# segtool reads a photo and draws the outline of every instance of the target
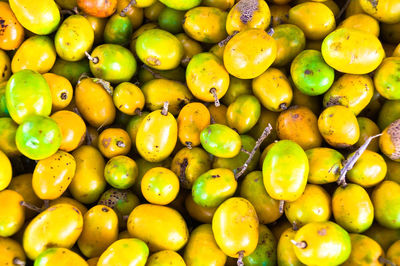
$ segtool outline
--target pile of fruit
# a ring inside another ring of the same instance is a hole
[[[400,0],[43,0],[0,0],[0,265],[71,266],[180,265],[197,266],[250,265],[260,266],[333,265],[400,265]]]

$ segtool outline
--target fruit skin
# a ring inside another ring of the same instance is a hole
[[[334,31],[327,36],[323,41],[321,49],[322,55],[327,64],[334,68],[336,70],[344,73],[353,74],[366,74],[376,69],[381,63],[385,55],[382,45],[376,36],[357,30],[346,28],[342,28]]]
[[[98,149],[105,157],[110,158],[117,156],[124,155],[128,154],[131,148],[131,140],[128,133],[124,130],[119,128],[108,128],[100,133],[98,143]]]
[[[104,165],[105,167],[104,159],[101,154],[97,149],[92,146],[87,145],[83,145],[72,153],[77,163],[75,175],[69,187],[69,190],[75,199],[84,204],[89,204],[94,202],[98,199],[105,189],[106,185],[106,182],[104,178]]]
[[[273,234],[267,226],[261,224],[259,227],[259,236],[258,243],[257,247],[253,253],[246,257],[244,257],[243,262],[247,265],[260,265],[271,266],[276,265],[276,247],[277,245],[276,240]]]
[[[0,237],[0,264],[3,265],[10,265],[14,264],[14,259],[18,259],[24,263],[26,263],[26,257],[22,247],[20,243],[13,239],[4,237]]]
[[[186,196],[185,201],[185,207],[190,217],[202,223],[206,223],[211,224],[213,216],[217,208],[217,207],[210,208],[206,207],[204,207],[194,202],[192,195],[190,195],[190,194]]]
[[[183,28],[186,34],[190,37],[197,41],[208,43],[217,43],[223,40],[227,35],[225,28],[227,13],[223,11],[218,8],[212,7],[207,7],[201,6],[188,10],[185,14],[183,21]]]
[[[335,105],[342,105],[350,109],[357,115],[369,104],[373,96],[374,90],[374,86],[372,80],[369,76],[365,75],[359,75],[345,74],[336,81],[333,84],[330,88],[325,94],[323,99],[323,103],[324,107],[329,107]]]
[[[19,22],[26,29],[36,34],[41,35],[47,35],[55,31],[59,25],[60,19],[60,12],[58,8],[56,3],[52,0],[44,0],[40,2],[40,5],[36,4],[36,2],[32,2],[28,0],[10,0],[9,3],[11,8]]]
[[[334,149],[322,147],[318,147],[312,149],[306,150],[306,154],[308,158],[310,170],[309,171],[308,182],[314,184],[325,184],[335,182],[339,178],[340,172],[343,166],[341,162],[345,160],[342,154]]]
[[[279,139],[286,139],[294,141],[298,144],[305,150],[313,148],[320,147],[322,142],[322,137],[318,129],[317,117],[315,115],[309,108],[303,106],[299,106],[295,105],[284,111],[280,113],[277,120],[276,125],[277,134]]]
[[[201,206],[210,208],[216,207],[222,203],[226,199],[232,196],[235,192],[237,187],[237,183],[234,176],[233,172],[231,170],[223,168],[216,168],[208,171],[198,177],[193,184],[192,191],[192,195],[194,202]]]
[[[18,124],[22,123],[25,118],[31,115],[39,115],[48,116],[51,111],[52,99],[50,89],[46,81],[38,72],[26,69],[18,72],[12,75],[7,83],[6,90],[6,102],[8,111],[12,119]]]
[[[21,194],[13,190],[8,189],[0,191],[0,201],[5,204],[2,208],[0,215],[0,237],[8,237],[13,235],[19,231],[22,227],[25,221],[25,214],[24,207],[20,203],[24,200]]]
[[[201,131],[200,136],[200,141],[204,149],[215,156],[223,158],[231,158],[239,154],[241,147],[241,140],[239,134],[227,126],[219,124],[212,124],[207,127]]]
[[[396,79],[400,74],[400,58],[396,57],[386,57],[383,61],[374,74],[374,82],[376,90],[385,98],[391,100],[400,100],[400,81]]]
[[[249,29],[240,32],[229,40],[224,50],[223,59],[226,70],[232,75],[241,79],[252,79],[260,75],[267,70],[269,66],[273,63],[276,57],[277,49],[276,41],[264,31],[259,29]]]
[[[3,88],[7,82],[11,75],[11,63],[10,58],[6,52],[2,50],[0,50],[0,87],[2,87],[0,90],[1,91],[5,90]],[[4,116],[5,115],[1,113],[5,113],[3,109],[3,107],[1,107],[0,111],[1,111],[0,115]],[[4,95],[4,92],[2,92],[0,93]],[[2,98],[1,96],[0,99]]]
[[[294,240],[299,243],[303,241],[307,243],[307,247],[303,249],[295,246],[294,249],[296,255],[302,263],[309,265],[338,265],[344,262],[349,258],[351,251],[351,240],[349,234],[342,228],[338,225],[329,221],[324,222],[315,222],[309,223],[301,228],[297,231]],[[327,248],[331,252],[326,252]]]
[[[177,123],[172,114],[168,112],[166,115],[162,115],[162,111],[158,110],[152,112],[145,117],[144,121],[140,125],[136,137],[136,147],[140,155],[146,160],[150,162],[160,162],[166,159],[172,152],[175,147],[178,135],[178,128]]]
[[[293,81],[297,88],[303,93],[312,96],[320,95],[326,92],[331,86],[334,80],[334,69],[324,62],[321,52],[313,50],[304,50],[295,57],[291,64],[290,71]]]
[[[170,8],[178,10],[188,10],[200,5],[201,1],[202,0],[189,0],[185,1],[175,0],[161,0],[159,1]]]
[[[170,203],[177,197],[180,187],[179,180],[175,173],[168,169],[163,167],[154,167],[147,171],[143,177],[141,181],[141,187],[142,193],[145,199],[151,203],[161,205],[166,205]]]
[[[279,112],[284,110],[288,108],[292,102],[293,92],[289,81],[283,72],[279,69],[270,67],[264,73],[252,80],[252,89],[253,93],[258,99],[264,107],[271,111],[275,112]],[[279,90],[275,89],[279,86]]]
[[[24,155],[29,158],[33,160],[39,160],[44,159],[56,153],[60,146],[62,137],[61,132],[56,122],[50,118],[43,116],[37,115],[33,115],[24,119],[24,122],[19,126],[17,130],[15,139],[18,150]]]
[[[264,1],[260,0],[250,1],[235,4],[229,12],[227,17],[226,24],[226,30],[229,35],[232,35],[235,31],[239,32],[243,30],[251,28],[255,28],[265,30],[270,24],[271,16],[268,4]],[[249,18],[245,17],[243,14],[247,12],[250,13]]]
[[[44,251],[50,246],[53,247],[63,247],[68,249],[72,247],[75,243],[82,231],[83,221],[81,212],[73,206],[69,204],[58,204],[50,207],[38,215],[32,220],[30,222],[26,228],[23,235],[23,246],[27,256],[32,260],[34,260]]]
[[[379,23],[376,19],[366,14],[356,14],[351,16],[350,16],[343,20],[337,28],[350,28],[360,30],[365,32],[370,33],[378,37],[380,32]]]
[[[121,16],[120,13],[116,13],[109,18],[105,26],[103,34],[104,42],[109,43],[117,44],[125,46],[130,43],[130,38],[133,32],[133,26],[131,20],[128,16]]]
[[[400,118],[400,100],[387,100],[385,102],[380,109],[378,118],[376,122],[379,127],[379,129],[383,130],[393,122],[398,119]]]
[[[400,185],[393,181],[384,181],[377,186],[376,186],[372,194],[372,202],[374,206],[375,214],[375,218],[381,225],[390,229],[400,229]]]
[[[76,253],[68,249],[59,247],[51,248],[49,248],[44,251],[36,258],[34,262],[34,266],[48,266],[56,264],[62,266],[72,265],[81,266],[86,266],[88,265],[84,259]]]
[[[277,46],[277,53],[275,61],[272,65],[276,67],[284,66],[290,63],[305,47],[306,41],[304,33],[298,26],[291,24],[284,24],[274,27],[274,32],[271,36],[276,40]]]
[[[72,198],[68,197],[60,197],[58,198],[50,201],[50,206],[53,206],[57,204],[61,204],[64,203],[69,204],[75,207],[81,211],[82,215],[83,215],[89,210],[83,204],[76,200]]]
[[[96,128],[109,125],[114,121],[116,113],[115,107],[111,96],[102,85],[95,82],[96,80],[90,78],[86,78],[79,82],[75,89],[75,101],[79,111],[84,119],[92,126]]]
[[[114,104],[119,110],[125,114],[132,115],[136,114],[137,112],[142,110],[144,106],[145,102],[145,97],[142,91],[139,87],[132,83],[128,82],[123,82],[118,85],[115,89],[113,93],[113,100]]]
[[[104,176],[106,180],[109,184],[115,188],[120,189],[127,189],[131,187],[135,182],[137,178],[138,174],[138,168],[136,162],[130,158],[126,156],[121,155],[117,156],[111,158],[107,163],[104,169]]]
[[[318,119],[318,127],[320,132],[322,136],[328,144],[336,148],[343,148],[348,147],[354,144],[358,141],[360,133],[358,122],[355,115],[349,108],[339,105],[335,105],[325,109],[320,115]]]
[[[115,11],[117,6],[117,0],[77,0],[77,4],[80,9],[85,13],[95,17],[103,18],[111,16]]]
[[[302,194],[306,186],[308,173],[309,173],[309,165],[307,157],[303,149],[299,145],[292,141],[288,140],[281,140],[274,144],[268,152],[263,164],[263,169],[262,167],[264,185],[268,194],[273,198],[277,200],[294,201],[298,199]]]
[[[66,61],[59,58],[58,58],[54,64],[53,68],[49,72],[54,73],[64,77],[68,79],[71,83],[71,84],[75,86],[80,79],[80,76],[84,73],[88,73],[90,72],[89,61],[85,59],[75,62]]]
[[[278,265],[285,266],[300,266],[304,265],[299,260],[296,255],[294,250],[295,248],[291,240],[295,238],[296,232],[290,227],[285,230],[280,237],[277,246],[277,259]]]
[[[170,70],[175,68],[179,65],[184,53],[183,46],[175,36],[168,32],[164,30],[158,29],[151,29],[142,33],[138,38],[136,42],[136,52],[141,61],[150,67],[160,70]]]
[[[229,87],[230,80],[228,72],[225,70],[224,66],[219,58],[213,54],[208,52],[204,52],[196,55],[191,59],[187,67],[186,72],[186,79],[188,87],[193,95],[198,99],[208,102],[214,102],[215,100],[214,96],[211,90],[214,89],[218,99],[222,98],[226,93]]]
[[[293,224],[300,227],[311,222],[319,222],[328,221],[331,215],[331,198],[329,194],[320,186],[312,184],[308,184],[305,189],[301,197],[293,202],[287,202],[284,207],[285,214],[288,220]]]
[[[332,208],[334,217],[336,222],[345,229],[349,232],[356,233],[361,233],[365,231],[372,225],[374,218],[374,207],[368,194],[365,189],[360,186],[356,184],[349,184],[345,187],[338,187],[335,191],[332,198]]]
[[[11,181],[12,177],[12,168],[10,160],[4,152],[0,150],[0,191],[1,191],[7,188]]]
[[[381,22],[392,24],[400,22],[400,5],[396,0],[392,0],[386,1],[384,3],[377,1],[379,2],[373,2],[366,0],[360,0],[359,3],[363,11],[372,16]]]
[[[262,178],[262,171],[254,171],[245,176],[240,186],[240,196],[248,200],[252,204],[256,211],[260,224],[269,224],[274,222],[279,219],[282,215],[279,211],[279,202],[269,196],[265,189]]]
[[[179,266],[186,266],[186,264],[182,257],[176,252],[175,251],[167,250],[162,250],[164,251],[160,251],[153,254],[149,257],[147,262],[146,265],[151,266],[174,265]]]
[[[252,129],[259,119],[261,112],[261,105],[259,101],[255,96],[251,95],[242,95],[237,97],[235,101],[228,106],[227,113],[227,119],[228,125],[232,128],[237,130],[240,135],[247,132]]]
[[[118,239],[118,218],[115,212],[110,208],[106,206],[102,205],[96,205],[87,211],[83,218],[83,227],[82,232],[77,242],[78,246],[80,250],[86,257],[91,258],[100,256],[108,247]]]
[[[112,265],[130,265],[145,266],[146,262],[149,255],[149,249],[146,244],[146,243],[139,239],[135,238],[119,239],[113,243],[103,252],[98,261],[97,265],[101,266]]]
[[[197,227],[191,232],[189,240],[185,248],[184,253],[184,259],[187,266],[213,265],[217,266],[221,266],[225,265],[226,260],[226,256],[220,249],[215,241],[212,230],[212,226],[209,224],[202,224]]]
[[[55,48],[59,56],[63,59],[69,61],[78,61],[85,58],[85,51],[90,51],[92,47],[94,40],[94,32],[88,20],[84,17],[80,15],[72,15],[65,19],[58,29],[54,38],[55,42]]]
[[[11,9],[8,3],[4,2],[0,2],[0,11],[1,9],[0,15],[2,19],[5,27],[3,29],[2,33],[0,37],[0,49],[7,50],[13,50],[18,48],[24,39],[24,29],[17,19],[15,15]]]
[[[141,204],[134,209],[129,216],[127,224],[128,230],[132,237],[137,237],[147,242],[151,252],[154,252],[166,249],[176,251],[182,248],[186,243],[189,237],[188,229],[185,221],[179,212],[169,207],[150,204]]]
[[[392,244],[389,248],[386,253],[386,258],[393,263],[397,265],[400,263],[400,241],[396,241],[396,242]]]
[[[91,56],[94,58],[98,58],[98,64],[91,61],[89,63],[90,69],[94,76],[97,78],[103,79],[112,83],[119,83],[131,80],[137,69],[137,64],[136,60],[131,52],[126,48],[120,45],[114,44],[103,44],[98,46],[92,51]]]
[[[399,162],[400,160],[399,140],[400,141],[399,135],[400,119],[397,119],[384,129],[379,139],[379,147],[381,152],[389,158],[394,161]]]
[[[86,135],[87,129],[84,120],[80,116],[73,112],[65,110],[61,110],[52,114],[51,118],[56,121],[61,131],[62,139],[60,147],[60,150],[65,150],[63,151],[69,152],[77,148],[84,142]]]
[[[75,174],[76,167],[76,163],[74,157],[68,153],[63,151],[57,151],[56,153],[49,157],[38,161],[34,170],[32,178],[32,186],[35,193],[39,198],[47,200],[53,200],[59,198],[66,190],[71,182]]]
[[[305,3],[299,4],[293,7],[289,10],[289,23],[298,26],[304,33],[307,39],[314,40],[321,40],[328,34],[335,29],[336,25],[334,16],[332,12],[328,7],[321,3],[311,2],[307,2]],[[308,19],[312,16],[312,20]]]
[[[18,126],[10,117],[0,117],[0,150],[6,154],[9,158],[20,155],[20,153],[17,148],[16,145],[15,141],[15,137]]]
[[[238,258],[239,252],[243,252],[244,256],[250,255],[256,248],[258,243],[259,233],[258,229],[259,223],[255,209],[250,202],[243,198],[237,197],[233,197],[228,199],[220,205],[213,216],[212,225],[212,230],[217,244],[225,254],[231,257]]]
[[[350,256],[342,265],[346,266],[357,265],[383,265],[380,260],[380,258],[384,257],[384,252],[379,244],[374,240],[366,236],[359,234],[350,234],[352,249]]]
[[[63,109],[69,105],[73,97],[73,89],[71,84],[69,80],[63,76],[52,73],[44,73],[43,76],[48,84],[51,92],[52,98],[52,112],[54,112]]]

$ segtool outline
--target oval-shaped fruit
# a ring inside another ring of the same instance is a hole
[[[217,208],[217,207],[210,208],[206,207],[204,207],[194,202],[193,198],[191,194],[188,194],[185,199],[185,207],[190,217],[202,223],[207,223],[211,224],[213,216]]]
[[[115,11],[117,6],[117,0],[77,0],[77,4],[80,9],[85,13],[95,17],[103,18],[111,16]]]
[[[188,10],[193,8],[197,6],[201,3],[201,0],[189,0],[185,1],[175,0],[161,0],[159,1],[170,8],[178,10]]]
[[[298,144],[305,150],[318,147],[321,145],[322,139],[318,129],[318,125],[317,118],[313,112],[309,108],[302,106],[298,106],[296,105],[280,113],[277,120],[276,125],[277,134],[279,139],[284,140],[282,139],[292,140]]]
[[[231,170],[223,168],[215,168],[217,169],[212,169],[206,172],[197,178],[193,184],[192,189],[192,195],[194,202],[204,207],[216,207],[222,203],[225,200],[233,195],[236,190],[237,186],[237,182],[233,173]]]
[[[336,25],[335,20],[334,14],[327,6],[322,3],[310,2],[305,2],[292,7],[289,11],[288,15],[289,23],[298,26],[304,33],[307,39],[314,40],[321,40],[332,31],[334,30]]]
[[[195,40],[206,43],[217,43],[223,40],[227,35],[225,28],[227,13],[223,11],[218,8],[201,6],[202,7],[197,7],[187,11],[185,14],[183,21],[183,29],[187,35]]]
[[[123,82],[116,87],[113,93],[113,100],[114,104],[119,110],[125,114],[130,115],[138,114],[143,109],[145,102],[145,97],[142,91],[139,87],[132,83],[128,82]]]
[[[23,198],[21,194],[15,191],[10,189],[0,191],[0,200],[4,205],[0,212],[0,237],[8,237],[13,235],[19,231],[22,227],[25,221],[25,213],[23,205],[22,207]]]
[[[253,253],[248,256],[244,257],[243,262],[247,265],[253,266],[260,265],[271,266],[276,265],[276,261],[277,257],[276,252],[276,247],[277,245],[275,237],[271,231],[267,226],[263,225],[259,225],[259,235],[258,244],[256,248]]]
[[[0,191],[5,190],[3,189],[7,188],[11,181],[12,175],[12,166],[10,161],[6,154],[0,150]],[[1,120],[0,122],[1,124]]]
[[[115,188],[122,189],[126,189],[131,187],[135,182],[137,178],[138,174],[138,168],[136,162],[130,158],[126,156],[121,155],[117,156],[111,158],[107,163],[104,169],[104,176],[106,180],[109,184]]]
[[[212,124],[207,127],[201,131],[200,136],[200,140],[203,147],[206,151],[218,157],[225,158],[232,158],[240,153],[241,145],[241,140],[239,134],[232,129],[227,126],[219,124]]]
[[[136,138],[136,147],[140,155],[149,162],[159,162],[165,160],[172,152],[176,145],[178,134],[178,128],[177,123],[172,114],[168,112],[165,115],[163,111],[158,110],[152,112],[146,116],[144,120],[139,127]]]
[[[142,193],[145,199],[149,202],[155,204],[162,205],[166,205],[170,203],[177,197],[180,187],[178,178],[175,173],[168,169],[163,167],[154,167],[147,171],[144,175],[141,181],[141,187]]]
[[[358,115],[370,102],[372,98],[374,91],[374,86],[372,80],[369,76],[365,75],[359,75],[345,74],[338,79],[338,80],[334,82],[330,89],[326,92],[323,99],[323,103],[324,107],[329,107],[335,105],[341,105],[347,107],[354,112],[355,115]]]
[[[378,20],[385,23],[391,24],[400,22],[400,5],[396,0],[392,0],[384,1],[383,3],[379,1],[377,2],[372,2],[365,0],[360,0],[359,3],[363,11],[372,16]]]
[[[23,246],[27,256],[31,259],[34,260],[45,250],[50,247],[63,247],[68,249],[72,247],[75,243],[82,231],[83,221],[81,212],[73,206],[69,204],[58,204],[50,207],[38,215],[32,220],[30,222],[26,228],[23,235]]]
[[[88,265],[84,259],[76,253],[66,248],[58,247],[51,247],[42,252],[35,260],[34,262],[34,266],[48,266],[55,265],[66,266],[71,265],[82,266],[86,266]]]
[[[285,230],[280,237],[277,246],[277,259],[278,265],[287,266],[302,266],[305,265],[301,263],[297,257],[294,250],[295,247],[291,241],[294,239],[296,232],[290,227]]]
[[[361,147],[365,142],[368,138],[379,134],[380,130],[378,126],[373,121],[368,118],[364,117],[358,117],[357,120],[359,125],[360,131],[360,137],[356,144],[354,145],[356,149],[357,148]],[[367,150],[378,152],[379,150],[379,141],[376,137],[370,143],[367,148]]]
[[[171,265],[182,266],[186,266],[186,264],[182,257],[176,252],[174,251],[168,250],[164,250],[152,254],[148,259],[147,263],[145,264],[148,266],[152,266]]]
[[[245,79],[251,79],[257,77],[267,70],[269,66],[273,63],[276,57],[277,49],[276,41],[262,29],[249,29],[240,32],[229,40],[224,50],[223,58],[225,67],[230,74],[238,78]]]
[[[15,137],[18,126],[10,117],[0,117],[0,150],[1,150],[10,158],[19,155],[20,153],[17,148],[16,145],[15,141]]]
[[[176,251],[182,248],[187,242],[189,235],[187,226],[185,221],[178,211],[169,207],[149,204],[141,204],[134,209],[129,216],[127,224],[128,230],[131,236],[140,238],[148,243],[149,249],[153,252],[167,249]]]
[[[149,249],[145,242],[139,239],[135,238],[127,238],[118,240],[111,244],[103,253],[99,258],[97,264],[98,266],[117,265],[128,265],[145,266],[146,262],[149,255]]]
[[[68,153],[63,151],[57,151],[56,153],[49,157],[45,159],[39,160],[34,170],[32,178],[32,186],[35,193],[39,198],[46,200],[52,200],[58,198],[65,192],[72,180],[75,174],[76,167],[76,163],[74,157]]]
[[[189,240],[185,248],[184,253],[184,258],[187,266],[208,265],[221,266],[225,265],[226,259],[226,255],[221,250],[218,246],[214,238],[211,224],[202,224],[196,228],[191,232]]]
[[[400,119],[398,119],[385,128],[381,135],[379,139],[379,146],[382,153],[392,160],[396,161],[400,161],[400,137],[399,133],[400,133],[399,129],[400,125]]]
[[[56,34],[54,38],[56,53],[63,59],[69,61],[79,61],[85,57],[85,53],[91,50],[93,44],[94,38],[94,32],[89,22],[86,18],[81,15],[72,15],[65,19],[58,29]]]
[[[179,33],[183,31],[182,23],[184,16],[185,12],[173,9],[166,7],[161,12],[158,18],[158,23],[160,26],[160,28],[165,30],[171,33],[175,34]]]
[[[346,28],[342,28],[334,31],[325,38],[322,44],[321,52],[326,63],[338,71],[350,74],[366,74],[376,69],[381,63],[385,55],[382,45],[378,38],[376,36],[357,30]]]
[[[106,24],[104,30],[103,34],[104,42],[107,43],[117,44],[125,46],[129,44],[131,40],[131,38],[133,31],[133,26],[131,20],[127,15],[121,16],[121,12],[117,12],[108,19]]]
[[[136,72],[137,64],[136,60],[131,52],[126,48],[120,45],[114,44],[103,44],[98,46],[92,51],[91,56],[94,59],[89,62],[90,69],[93,74],[96,78],[100,78],[112,83],[119,83],[132,80],[131,79]]]
[[[252,90],[254,94],[258,99],[264,107],[271,111],[276,112],[282,111],[287,109],[291,103],[293,94],[291,86],[288,79],[282,71],[276,68],[271,67],[259,76],[253,79],[252,84]],[[279,87],[279,90],[275,89]]]
[[[87,211],[83,218],[83,227],[82,232],[77,242],[78,246],[80,250],[85,256],[89,258],[96,257],[100,256],[110,245],[118,239],[118,218],[115,212],[110,208],[106,206],[102,205],[96,205]]]
[[[105,157],[110,158],[121,155],[127,155],[131,148],[131,140],[128,133],[124,130],[119,128],[108,128],[100,133],[98,141],[98,146],[99,150]]]
[[[101,154],[97,149],[92,146],[87,145],[83,145],[72,153],[75,159],[76,163],[76,170],[75,175],[69,187],[69,190],[75,199],[82,203],[87,204],[93,203],[98,199],[105,189],[106,185],[106,182],[104,178],[104,159]]]
[[[236,129],[239,134],[247,133],[257,122],[260,116],[261,112],[261,105],[259,101],[255,96],[246,94],[247,95],[242,95],[236,98],[236,100],[228,106],[227,113],[226,112],[227,118],[228,126],[235,130]]]
[[[0,264],[5,265],[15,265],[15,261],[20,263],[20,265],[24,265],[26,262],[26,257],[23,249],[20,243],[13,239],[4,237],[0,237]]]
[[[55,63],[52,69],[51,68],[51,72],[64,77],[68,79],[71,83],[74,87],[81,78],[82,73],[90,73],[89,61],[85,59],[75,62],[66,61],[59,58],[57,58]]]
[[[325,109],[320,115],[318,119],[318,127],[320,132],[322,136],[328,144],[334,147],[339,148],[343,148],[348,147],[354,144],[358,141],[360,134],[359,126],[356,117],[352,111],[348,108],[340,105],[335,105]]]
[[[328,221],[331,215],[331,198],[329,194],[320,186],[311,184],[308,184],[300,198],[293,202],[287,202],[285,205],[285,214],[288,220],[294,225],[301,227],[306,224],[312,222],[319,222]]]
[[[63,196],[51,201],[50,202],[50,206],[55,206],[53,205],[64,203],[69,204],[75,207],[81,211],[82,215],[83,215],[89,210],[83,204],[76,200],[72,198],[68,197],[63,197]]]
[[[379,37],[380,28],[379,27],[379,22],[374,18],[366,14],[361,13],[359,14],[355,14],[346,18],[347,19],[343,20],[337,28],[350,28],[363,31],[369,33],[370,33],[378,37]]]
[[[32,32],[39,35],[46,35],[51,33],[56,30],[60,21],[60,12],[54,0],[44,0],[40,2],[40,4],[35,3],[28,0],[9,0],[10,6],[16,17],[23,27]]]
[[[281,140],[274,144],[268,152],[265,158],[262,169],[264,185],[268,194],[273,198],[277,200],[294,201],[300,198],[306,186],[309,169],[309,165],[307,157],[303,149],[299,145],[292,141],[288,140]]]
[[[180,63],[183,56],[183,46],[175,36],[168,32],[164,30],[158,29],[152,29],[144,32],[139,36],[136,42],[136,52],[141,61],[150,67],[161,70],[168,70],[176,68]]]
[[[369,237],[359,234],[350,234],[351,243],[352,249],[350,256],[347,261],[341,265],[348,266],[364,264],[369,265],[383,265],[381,260],[384,256],[384,252],[381,246],[374,240]]]
[[[345,229],[349,232],[357,233],[361,233],[367,230],[372,224],[374,217],[374,207],[367,192],[360,186],[356,184],[349,184],[345,187],[338,187],[335,191],[332,198],[332,208],[334,217],[336,222]]]
[[[294,239],[299,246],[295,245],[294,248],[296,255],[301,262],[307,265],[338,265],[344,262],[349,258],[351,251],[351,240],[349,235],[342,227],[332,222],[329,221],[325,222],[317,222],[309,223],[301,228],[297,231]],[[327,252],[327,248],[329,248],[329,252]]]
[[[343,155],[339,152],[333,149],[323,147],[319,147],[307,150],[306,153],[309,163],[309,171],[308,182],[315,184],[325,184],[329,183],[336,182],[340,175],[340,171],[342,168],[342,163],[344,159]]]
[[[221,204],[218,208],[213,217],[212,224],[212,230],[216,241],[218,245],[225,254],[231,257],[237,258],[240,256],[249,256],[256,248],[258,243],[259,233],[258,229],[259,223],[255,209],[250,202],[243,198],[237,197],[232,197]]]
[[[238,78],[231,76],[230,75],[230,80],[228,89],[226,93],[222,99],[221,99],[224,104],[228,105],[230,104],[238,97],[245,94],[251,94],[252,90],[251,89],[252,85],[251,84],[251,80],[238,79]]]
[[[24,29],[17,19],[15,15],[7,2],[0,2],[0,15],[3,21],[5,21],[1,24],[5,26],[2,29],[2,33],[0,36],[0,49],[7,50],[13,50],[18,48],[21,44],[24,38]]]
[[[383,130],[393,122],[398,119],[400,118],[400,100],[387,100],[381,107],[379,113],[378,119],[376,120],[377,124],[381,130]]]
[[[81,116],[80,116],[74,112],[65,110],[61,110],[52,114],[51,118],[56,121],[61,131],[62,139],[60,149],[69,152],[77,148],[82,144],[86,137],[87,129],[84,121]]]
[[[28,116],[33,115],[40,115],[47,116],[51,113],[52,98],[49,86],[44,78],[39,73],[26,69],[18,72],[12,75],[7,84],[6,91],[6,102],[8,111],[12,119],[19,124]]]
[[[46,80],[49,86],[51,92],[52,98],[52,111],[54,112],[63,109],[69,105],[73,97],[73,89],[71,84],[69,80],[63,76],[52,73],[46,73],[42,75]]]
[[[55,121],[50,118],[44,116],[36,115],[31,115],[24,119],[24,121],[20,125],[17,130],[15,139],[18,150],[24,155],[29,158],[33,160],[39,160],[44,159],[54,154],[60,147],[62,138],[60,129]]]
[[[396,241],[396,242],[392,244],[389,248],[386,253],[386,258],[390,261],[395,264],[399,264],[400,262],[400,241]]]
[[[315,50],[304,50],[292,61],[290,71],[293,81],[297,88],[303,93],[307,95],[313,96],[320,95],[326,92],[331,86],[334,80],[334,69],[327,64],[325,62],[320,52]]]
[[[384,181],[377,186],[376,186],[372,194],[372,202],[374,206],[375,214],[375,219],[383,226],[392,229],[400,229],[400,185],[393,181]]]
[[[385,58],[374,74],[374,81],[375,87],[379,94],[385,98],[391,100],[400,100],[400,82],[397,78],[400,74],[400,57],[389,57]]]

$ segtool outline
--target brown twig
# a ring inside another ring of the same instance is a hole
[[[86,51],[85,50],[85,54],[88,59],[94,64],[100,63],[99,62],[99,58],[97,57],[93,57]]]
[[[44,210],[34,205],[24,201],[22,201],[21,200],[20,205],[29,209],[38,213],[40,213]]]
[[[283,214],[284,210],[284,205],[285,201],[284,200],[280,200],[279,203],[279,213],[282,214]]]
[[[209,92],[213,95],[214,99],[215,106],[218,107],[220,106],[220,104],[217,93],[215,88],[211,88]]]
[[[161,110],[162,115],[167,116],[168,114],[168,107],[169,103],[167,100],[165,103],[164,101],[162,112]]]
[[[136,0],[131,0],[127,6],[120,12],[120,15],[121,17],[125,17],[127,12],[128,12],[129,8],[134,5],[136,4]]]
[[[218,43],[218,46],[221,47],[225,46],[229,41],[231,39],[238,33],[239,33],[239,31],[235,31],[230,35],[228,36],[223,40]]]
[[[396,264],[389,260],[381,256],[378,258],[378,260],[380,263],[385,265],[386,264],[392,266],[396,266]]]
[[[336,23],[338,23],[338,21],[346,10],[351,1],[352,0],[347,0],[343,6],[340,10],[338,14],[335,18],[336,19]]]
[[[303,249],[307,247],[307,243],[305,241],[297,242],[296,241],[292,239],[293,240],[290,240],[292,244],[293,244],[297,247]]]
[[[164,77],[158,73],[154,72],[154,70],[153,70],[149,67],[147,65],[143,64],[142,67],[143,68],[152,74],[153,77],[157,79],[163,79]]]
[[[238,252],[239,256],[237,262],[237,266],[244,266],[243,257],[244,259],[244,251],[240,251]]]

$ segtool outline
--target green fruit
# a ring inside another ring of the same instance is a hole
[[[165,30],[171,33],[175,34],[179,33],[183,31],[182,22],[184,18],[185,12],[177,10],[170,8],[167,7],[162,10],[158,18],[158,23],[161,29]]]
[[[259,229],[259,235],[258,244],[254,252],[247,256],[243,258],[244,265],[249,266],[253,266],[251,265],[258,266],[260,265],[265,266],[272,266],[276,265],[277,259],[276,255],[276,251],[277,245],[276,240],[272,232],[268,228],[267,226],[260,224]]]
[[[242,145],[241,140],[239,134],[227,126],[220,124],[212,124],[207,127],[201,131],[200,136],[200,141],[204,149],[208,152],[215,156],[223,158],[232,158],[239,154]]]
[[[117,44],[125,46],[129,44],[131,40],[132,32],[133,34],[133,26],[128,16],[121,16],[118,12],[108,19],[107,23],[104,30],[104,39],[105,43]]]
[[[18,150],[24,155],[29,158],[33,160],[39,160],[44,159],[54,154],[59,149],[61,142],[62,137],[61,132],[56,122],[50,118],[43,116],[36,115],[32,115],[25,119],[23,123],[19,126],[17,130],[15,139]]]
[[[375,212],[375,219],[383,226],[392,229],[400,229],[400,185],[393,181],[384,181],[375,188],[372,194],[372,202],[374,206]]]
[[[57,58],[55,63],[50,72],[62,76],[66,78],[70,81],[72,85],[76,85],[80,77],[83,73],[90,73],[89,62],[86,58],[80,61],[74,62],[66,61],[59,58]]]
[[[178,0],[160,0],[160,2],[167,6],[167,7],[178,10],[187,10],[191,9],[196,6],[200,5],[201,1],[202,0],[184,0],[186,1]]]
[[[120,189],[126,189],[131,187],[135,182],[138,175],[138,168],[135,161],[130,158],[126,156],[120,155],[122,156],[116,156],[111,158],[107,163],[104,170],[104,176],[106,180],[109,184],[115,188]]]

